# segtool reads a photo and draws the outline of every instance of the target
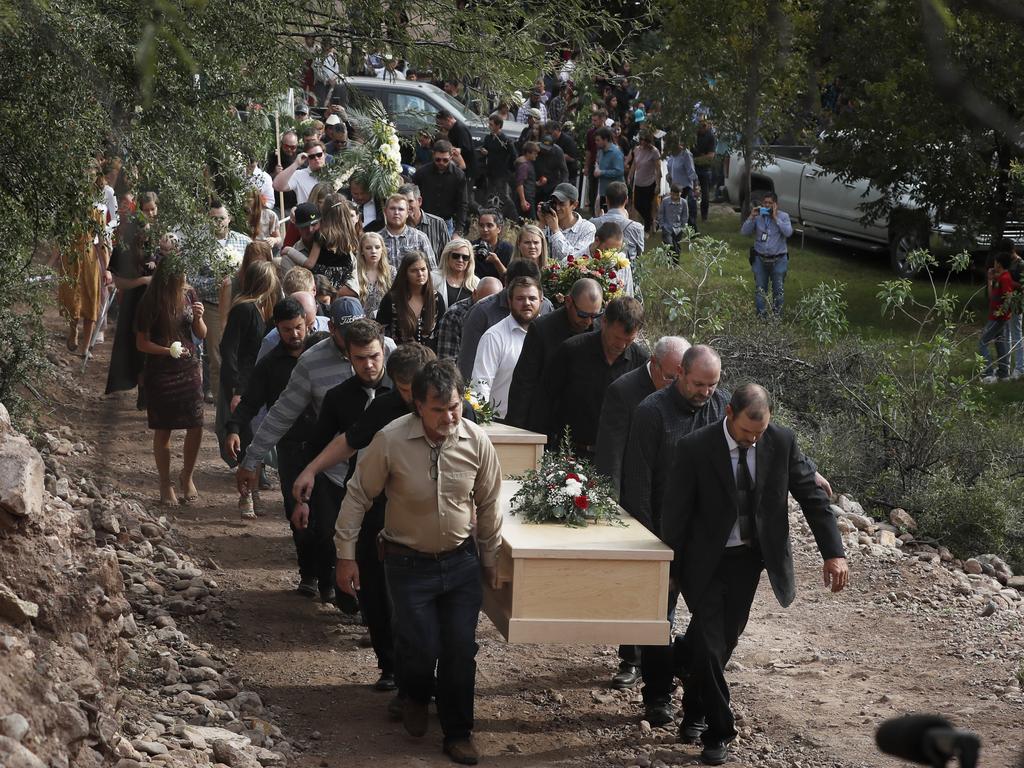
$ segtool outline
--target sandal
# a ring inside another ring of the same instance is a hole
[[[200,499],[198,492],[195,487],[194,483],[189,483],[190,487],[186,488],[182,481],[182,475],[179,473],[179,491],[181,495],[179,499],[179,504],[186,506],[192,506]]]
[[[252,494],[250,493],[239,497],[238,504],[237,504],[242,520],[253,520],[257,519],[253,504]]]

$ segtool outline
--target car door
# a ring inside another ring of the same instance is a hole
[[[806,223],[819,229],[861,239],[884,241],[887,237],[884,225],[873,224],[865,225],[861,220],[864,214],[862,206],[878,199],[881,193],[871,187],[867,179],[841,180],[833,173],[812,161],[806,164],[803,171],[801,194],[801,211]]]

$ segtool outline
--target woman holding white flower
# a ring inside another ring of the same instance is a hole
[[[146,356],[143,377],[147,398],[148,427],[154,431],[154,456],[159,476],[161,505],[177,505],[179,499],[170,475],[170,438],[173,430],[185,429],[183,469],[179,475],[177,488],[183,503],[193,502],[199,498],[192,478],[202,436],[203,414],[202,372],[194,341],[206,338],[207,329],[203,318],[204,306],[192,288],[186,284],[183,269],[175,257],[161,260],[139,304],[135,320],[137,349]]]

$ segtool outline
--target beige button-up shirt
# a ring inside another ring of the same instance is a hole
[[[354,475],[349,483],[336,525],[335,542],[339,559],[355,559],[356,543],[363,517],[382,490],[387,496],[383,536],[387,540],[422,552],[434,554],[455,549],[471,535],[474,508],[476,512],[476,532],[482,565],[494,565],[501,538],[501,515],[498,505],[501,482],[501,473],[496,453],[484,431],[475,424],[462,420],[457,430],[440,445],[436,475],[433,470],[431,445],[426,438],[420,418],[414,413],[401,417],[382,429],[360,455]]]

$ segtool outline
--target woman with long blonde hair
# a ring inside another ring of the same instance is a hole
[[[439,316],[443,315],[450,307],[459,301],[470,296],[478,284],[480,278],[476,275],[474,249],[471,242],[463,238],[455,238],[447,243],[441,253],[439,260],[439,267],[432,275],[433,284],[441,301],[438,311]]]
[[[356,268],[356,275],[359,286],[359,298],[365,314],[369,317],[375,317],[383,297],[390,291],[394,278],[392,266],[386,254],[386,245],[381,235],[376,232],[366,232],[360,237]]]
[[[548,256],[548,244],[542,230],[534,224],[527,224],[522,227],[517,237],[514,257],[532,261],[537,264],[539,270],[543,270],[546,264]]]
[[[257,261],[247,267],[242,279],[243,290],[233,300],[219,349],[221,356],[220,385],[217,413],[217,432],[222,448],[222,456],[232,467],[235,461],[224,448],[225,428],[228,414],[234,412],[249,382],[274,306],[282,297],[276,269],[272,262]],[[245,494],[239,498],[239,508],[244,520],[255,517],[252,494]],[[240,435],[243,452],[252,438],[251,431],[246,428]]]

